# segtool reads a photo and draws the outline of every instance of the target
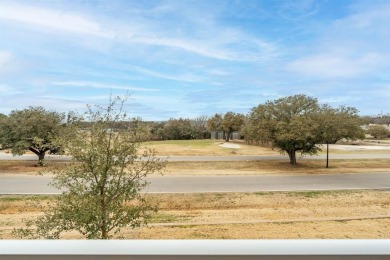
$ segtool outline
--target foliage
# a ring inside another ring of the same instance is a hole
[[[223,118],[221,114],[216,113],[216,114],[207,121],[207,126],[208,130],[213,131],[219,131],[223,130]]]
[[[267,142],[271,142],[273,145],[289,155],[291,164],[296,164],[296,151],[301,151],[302,154],[314,154],[318,151],[317,142],[317,133],[319,125],[316,119],[316,114],[319,110],[319,106],[316,99],[302,95],[296,95],[283,98],[273,101],[269,101],[252,109],[247,122],[247,128],[245,132],[246,139],[254,141]]]
[[[320,137],[322,142],[330,144],[335,143],[342,139],[355,140],[364,138],[364,132],[361,126],[363,124],[363,120],[361,118],[358,114],[358,109],[351,107],[340,106],[339,108],[332,108],[326,105],[323,105],[319,113],[319,124]]]
[[[162,135],[163,139],[168,140],[166,139],[173,140],[186,140],[193,139],[193,129],[192,129],[190,120],[188,119],[178,118],[180,119],[171,119],[164,125],[163,130],[164,131],[160,131],[161,135]]]
[[[106,239],[114,237],[124,227],[137,227],[146,222],[155,209],[146,200],[140,191],[146,187],[147,183],[144,179],[147,175],[156,172],[161,172],[166,163],[155,157],[154,150],[144,148],[142,143],[144,130],[133,124],[122,130],[113,130],[113,126],[119,122],[128,122],[126,113],[122,111],[124,99],[113,99],[107,108],[98,107],[94,110],[90,107],[83,120],[93,123],[86,129],[80,129],[77,123],[72,123],[67,131],[59,141],[66,148],[66,152],[73,157],[73,161],[64,168],[54,171],[52,186],[64,190],[55,205],[48,210],[45,215],[33,221],[28,222],[28,228],[15,231],[20,235],[25,236],[52,238],[60,238],[62,233],[75,230],[89,239]],[[144,149],[143,153],[139,155],[140,149]],[[30,228],[36,225],[36,229]]]
[[[241,114],[232,112],[227,112],[224,116],[223,118],[222,125],[223,128],[227,133],[225,140],[225,141],[229,142],[231,135],[234,131],[240,131],[244,123],[245,116]]]
[[[300,151],[303,154],[315,154],[321,149],[316,145],[324,142],[333,143],[343,138],[352,139],[363,138],[363,133],[360,126],[362,122],[358,115],[356,108],[342,107],[335,109],[328,106],[319,106],[317,99],[303,95],[296,95],[269,101],[252,109],[247,119],[247,123],[244,132],[246,140],[250,142],[261,143],[265,143],[269,142],[273,145],[289,155],[291,165],[296,163],[296,151]]]
[[[2,149],[11,149],[12,154],[17,155],[22,155],[27,149],[39,156],[38,165],[42,166],[46,152],[55,153],[60,152],[60,146],[55,143],[55,139],[58,135],[62,128],[61,123],[64,118],[63,114],[52,111],[48,111],[41,107],[30,107],[23,110],[15,110],[10,113],[8,117],[3,117],[0,121],[0,142]]]
[[[244,115],[237,113],[232,112],[228,112],[224,115],[220,114],[216,114],[208,120],[207,125],[208,129],[211,131],[223,131],[223,138],[227,141],[229,141],[233,132],[241,130],[242,127],[244,123],[245,117]]]
[[[366,133],[374,137],[375,138],[381,139],[382,138],[390,137],[390,131],[382,125],[371,125],[367,127]]]
[[[210,134],[208,130],[207,129],[207,124],[209,117],[207,116],[199,116],[192,120],[191,121],[191,125],[194,131],[194,137],[197,139],[205,139],[210,138]]]
[[[207,116],[201,116],[192,120],[188,119],[181,118],[177,119],[171,119],[164,123],[156,124],[151,130],[151,136],[158,136],[150,139],[152,140],[181,140],[200,139],[209,138],[209,133],[206,128]]]

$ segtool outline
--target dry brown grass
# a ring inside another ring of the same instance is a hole
[[[0,161],[0,173],[6,173],[10,172],[14,173],[25,172],[31,172],[36,171],[36,163],[27,161]]]
[[[167,165],[167,173],[164,175],[239,175],[244,175],[279,174],[318,174],[345,173],[378,172],[389,172],[390,166],[390,160],[386,159],[368,159],[364,160],[330,160],[330,168],[325,168],[325,160],[298,160],[298,165],[294,166],[292,165],[286,160],[281,161],[277,160],[263,161],[242,161],[220,162],[169,162]]]
[[[326,191],[316,192],[311,192],[278,192],[256,193],[221,193],[199,194],[148,194],[148,200],[159,205],[160,210],[152,219],[149,227],[144,227],[134,230],[126,229],[121,234],[128,239],[229,239],[320,238],[390,238],[390,191]],[[11,234],[13,228],[22,227],[23,218],[34,218],[42,213],[35,208],[30,206],[30,202],[38,202],[44,204],[51,201],[51,197],[25,196],[0,196],[0,238],[5,239],[14,238]],[[63,238],[82,238],[74,233],[70,233]]]
[[[390,166],[390,160],[385,159],[345,160],[330,160],[330,168],[326,169],[324,160],[304,160],[298,160],[298,165],[294,166],[289,163],[288,160],[250,161],[200,162],[168,162],[164,175],[254,175],[277,174],[293,174],[297,175],[308,174],[329,174],[336,173],[389,172]],[[0,161],[0,174],[6,175],[15,174],[29,174],[33,175],[42,170],[49,172],[54,169],[64,167],[66,163],[62,162],[49,162],[46,167],[36,167],[35,162],[23,161]]]
[[[12,160],[8,161],[0,160],[0,174],[29,174],[34,175],[38,173],[40,171],[48,171],[59,168],[60,167],[64,167],[66,163],[64,162],[46,162],[46,166],[42,167],[38,167],[36,163],[36,161],[26,161],[16,160],[12,161]]]
[[[248,224],[231,224],[194,226],[166,227],[157,227],[143,228],[137,232],[131,231],[124,232],[125,237],[126,235],[140,239],[366,239],[389,238],[390,226],[390,219],[375,219],[373,220],[332,221],[319,222],[315,221],[306,223],[270,223]]]

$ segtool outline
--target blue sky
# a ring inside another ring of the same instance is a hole
[[[183,0],[155,1],[151,0],[71,1],[36,1],[0,0],[0,112],[6,114],[15,109],[22,109],[29,106],[43,106],[48,109],[64,112],[70,110],[83,111],[87,104],[106,104],[110,94],[123,95],[127,90],[132,93],[132,98],[126,107],[132,116],[138,116],[146,120],[164,120],[182,117],[188,118],[230,111],[247,114],[251,108],[263,102],[294,94],[306,94],[332,106],[346,105],[357,107],[362,115],[375,115],[390,112],[390,1],[370,0],[353,1],[343,0],[234,0]]]

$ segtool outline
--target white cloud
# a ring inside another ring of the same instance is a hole
[[[323,104],[334,103],[338,104],[339,103],[344,103],[349,101],[356,100],[356,98],[341,96],[335,96],[337,97],[322,98],[318,101]]]
[[[10,95],[14,95],[23,93],[23,92],[12,87],[8,85],[2,84],[0,84],[0,91],[1,95],[5,95],[3,96]]]
[[[113,33],[104,32],[98,23],[77,14],[61,12],[59,11],[45,8],[14,4],[2,3],[0,15],[0,19],[4,19],[24,23],[28,25],[33,25],[51,29],[74,33],[84,34],[102,37],[112,37]]]
[[[18,60],[16,58],[12,52],[6,51],[0,51],[0,75],[3,76],[12,74],[17,71],[21,69],[26,64],[24,64]]]
[[[358,57],[349,57],[342,54],[334,53],[324,53],[298,59],[287,65],[287,68],[291,71],[311,76],[328,78],[347,77],[355,77],[367,73],[372,72],[377,66],[383,62],[383,58],[378,54],[373,53]]]
[[[4,68],[8,62],[9,63],[12,59],[13,57],[11,52],[5,51],[0,51],[0,68]]]
[[[286,1],[282,2],[280,7],[279,14],[279,15],[285,19],[295,21],[314,15],[318,12],[319,12],[321,4],[322,1],[316,0],[289,0],[291,1]]]
[[[106,89],[127,90],[142,91],[151,92],[156,91],[160,91],[157,89],[144,88],[128,86],[124,86],[112,84],[108,84],[96,82],[82,81],[55,81],[57,82],[52,82],[52,85],[70,87],[82,87],[89,88]]]
[[[390,59],[389,44],[390,30],[388,29],[390,5],[369,5],[364,7],[360,6],[356,7],[351,14],[342,18],[336,20],[320,32],[320,36],[317,41],[318,44],[311,48],[305,48],[305,53],[300,57],[287,64],[287,69],[294,72],[304,75],[325,78],[346,78],[372,76],[378,78],[382,75],[388,73],[388,60]]]
[[[383,5],[375,5],[375,7],[368,10],[365,7],[361,7],[363,10],[341,19],[334,21],[333,26],[336,28],[342,28],[355,30],[357,29],[361,30],[368,29],[372,32],[372,30],[378,31],[379,30],[388,35],[389,35],[390,31],[389,32],[388,27],[390,8],[390,4],[385,4]]]
[[[235,59],[230,53],[211,46],[204,43],[198,42],[194,40],[186,39],[185,40],[181,39],[170,38],[156,37],[136,37],[131,39],[132,42],[142,43],[145,44],[161,46],[180,49],[189,52],[195,53],[202,56],[223,60],[233,60]]]
[[[191,83],[204,81],[204,79],[200,77],[193,74],[175,75],[170,75],[163,73],[150,70],[135,66],[130,66],[130,69],[139,73],[150,76],[158,78],[176,81],[187,82]]]
[[[144,17],[135,17],[125,22],[119,20],[115,18],[108,18],[97,20],[80,13],[71,12],[69,11],[65,12],[42,7],[4,3],[1,5],[0,19],[13,21],[22,23],[30,27],[35,27],[41,30],[57,31],[77,34],[88,36],[107,38],[117,42],[164,47],[181,50],[209,58],[228,61],[260,61],[270,56],[275,56],[276,47],[272,44],[253,37],[235,29],[218,25],[212,22],[209,23],[209,29],[204,26],[200,28],[195,26],[194,31],[187,31],[183,34],[171,29],[164,27],[164,24],[159,24],[159,20],[144,19]],[[83,41],[80,43],[87,47],[89,43],[93,47],[100,46],[98,42],[91,41],[86,43]],[[199,17],[198,13],[195,17]]]

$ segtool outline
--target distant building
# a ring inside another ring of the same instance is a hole
[[[223,131],[211,131],[211,139],[222,140],[224,139]],[[241,138],[240,132],[236,131],[237,132],[233,132],[230,137],[230,140],[240,140]]]

